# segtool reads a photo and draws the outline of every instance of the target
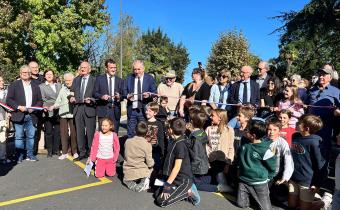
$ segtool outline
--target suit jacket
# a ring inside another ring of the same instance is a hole
[[[265,91],[268,85],[267,84],[269,79],[272,78],[272,75],[268,73],[267,73],[266,77],[265,77],[261,87],[259,87],[260,89],[260,91]],[[256,82],[258,78],[258,76],[255,76],[250,78],[252,79]]]
[[[80,92],[82,76],[77,76],[73,81],[71,88],[71,92],[73,93],[76,100],[75,105],[73,112],[74,115],[76,115],[78,111],[79,107],[79,106],[84,104],[83,101],[80,100]],[[93,94],[95,82],[96,78],[90,75],[89,76],[85,92],[83,98],[91,98],[93,99]],[[95,117],[96,115],[95,101],[93,100],[92,103],[83,105],[85,106],[85,112],[88,118],[89,117]]]
[[[53,106],[57,98],[61,88],[61,84],[59,83],[55,83],[56,88],[56,92],[54,92],[50,85],[46,84],[47,83],[43,83],[39,85],[42,97],[44,107],[48,107]],[[52,111],[44,114],[48,117],[52,117],[58,115],[58,109],[56,109]]]
[[[250,80],[250,94],[251,92],[250,100],[250,104],[258,106],[260,105],[260,94],[259,85],[254,80]],[[242,81],[238,81],[231,86],[231,90],[229,95],[228,96],[228,103],[234,104],[238,104],[239,102],[239,91],[240,85]]]
[[[123,95],[124,82],[122,79],[116,76],[114,78],[114,93],[119,93],[121,98],[119,99],[121,100],[114,100],[112,104],[111,102],[105,100],[101,100],[102,95],[109,95],[109,87],[108,82],[109,84],[109,79],[107,78],[107,74],[102,74],[104,75],[97,76],[96,80],[95,85],[93,96],[97,101],[97,106],[96,108],[98,117],[103,117],[107,116],[107,113],[112,107],[113,104],[114,106],[115,119],[119,119],[121,115],[121,107],[120,103],[124,94]]]
[[[15,110],[11,114],[11,120],[16,123],[19,123],[23,121],[25,114],[26,113],[21,112],[17,109],[19,105],[20,106],[26,106],[26,102],[24,89],[23,85],[22,80],[16,80],[8,87],[8,91],[7,95],[6,102],[9,106]],[[31,81],[32,95],[32,106],[43,106],[42,98],[41,93],[39,86],[35,83]],[[38,116],[39,112],[35,111],[31,113],[32,119],[34,124],[37,124],[38,120]]]
[[[144,75],[142,87],[142,93],[146,92],[157,93],[157,89],[154,78],[150,75],[146,73],[144,73]],[[125,98],[129,93],[134,93],[134,89],[135,77],[134,73],[126,78],[126,81],[124,87],[124,94]],[[142,102],[143,104],[143,110],[142,110],[144,113],[145,105],[153,101],[154,96],[153,96],[149,98],[143,98]],[[127,111],[128,117],[129,117],[132,110],[132,102],[129,100],[128,99],[127,106]]]

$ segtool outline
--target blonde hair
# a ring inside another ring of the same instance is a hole
[[[221,135],[225,128],[229,129],[228,128],[226,125],[228,121],[227,111],[226,110],[218,109],[214,109],[216,110],[212,110],[211,114],[216,113],[216,114],[221,120],[218,126],[217,132]]]

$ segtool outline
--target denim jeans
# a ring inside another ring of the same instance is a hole
[[[33,124],[32,118],[31,115],[25,115],[23,122],[19,123],[14,123],[15,131],[15,146],[18,151],[23,151],[25,148],[25,144],[26,142],[27,157],[32,157],[33,155],[33,150],[34,140],[36,129],[36,128]]]
[[[238,206],[242,208],[246,208],[250,206],[249,196],[251,195],[257,203],[258,209],[265,210],[271,210],[271,200],[270,202],[268,183],[263,184],[259,185],[249,185],[243,182],[240,182],[239,185],[238,189],[237,202]]]
[[[339,190],[335,190],[333,197],[332,206],[332,210],[339,210],[340,208],[340,192]]]

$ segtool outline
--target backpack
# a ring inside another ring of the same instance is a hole
[[[191,133],[185,143],[188,149],[191,163],[191,166],[193,174],[198,175],[204,175],[208,173],[209,165],[208,157],[207,155],[205,146],[208,142],[208,138],[206,133],[202,130],[198,130]]]

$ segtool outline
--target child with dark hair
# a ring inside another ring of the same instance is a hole
[[[88,164],[90,161],[95,162],[95,176],[98,178],[104,177],[105,175],[112,176],[116,175],[116,163],[118,159],[120,149],[119,140],[117,135],[114,131],[114,126],[113,122],[110,118],[104,117],[101,121],[101,131],[97,131],[95,132],[91,148],[90,156],[87,161]]]
[[[297,124],[298,133],[293,134],[291,149],[294,162],[294,172],[289,183],[289,195],[288,204],[289,208],[295,208],[299,206],[301,210],[307,210],[311,209],[315,194],[318,190],[325,178],[327,178],[327,174],[323,169],[325,162],[321,154],[320,147],[321,137],[314,134],[323,127],[323,121],[317,116],[308,114],[308,115],[302,115]]]
[[[123,181],[126,186],[130,189],[134,191],[139,192],[149,189],[150,177],[154,163],[152,156],[152,147],[150,143],[149,144],[145,138],[148,130],[147,122],[142,121],[137,124],[136,129],[136,136],[127,140],[125,143],[125,155],[123,167],[123,171],[124,177]]]
[[[289,122],[292,115],[292,114],[289,110],[285,109],[284,109],[280,111],[279,115],[279,119],[281,122],[282,127],[280,131],[281,134],[280,134],[287,142],[289,146],[291,146],[292,140],[292,136],[294,132],[295,134],[295,128],[289,127]]]
[[[198,205],[199,201],[199,195],[196,189],[192,189],[193,180],[193,176],[192,171],[190,165],[190,158],[188,149],[185,143],[187,139],[184,134],[186,129],[186,125],[185,121],[181,118],[175,118],[169,121],[170,127],[168,130],[169,134],[173,139],[173,143],[169,146],[168,152],[166,156],[163,168],[163,173],[166,178],[166,182],[164,182],[164,186],[155,193],[156,199],[156,204],[162,207],[168,206],[185,199],[190,198],[194,205]]]
[[[157,112],[156,119],[160,120],[163,124],[164,124],[166,120],[167,120],[170,115],[170,111],[167,105],[168,105],[168,97],[164,96],[161,96],[160,98],[159,105],[160,103],[158,114]]]
[[[276,163],[276,158],[274,153],[270,149],[270,142],[262,140],[266,134],[266,125],[261,121],[253,120],[249,122],[246,135],[250,142],[250,143],[245,144],[240,147],[239,164],[239,178],[240,180],[238,188],[237,202],[238,206],[242,208],[246,208],[250,206],[249,195],[253,197],[259,209],[267,210],[271,210],[271,204],[269,194],[268,181],[273,178],[275,173]]]

